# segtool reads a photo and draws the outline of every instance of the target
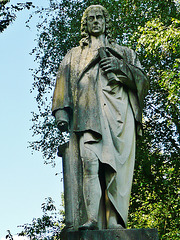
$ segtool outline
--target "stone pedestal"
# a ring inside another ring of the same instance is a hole
[[[110,230],[106,229],[108,230],[91,230],[71,231],[63,231],[61,236],[61,240],[158,240],[158,231],[155,229],[135,229],[115,230]]]

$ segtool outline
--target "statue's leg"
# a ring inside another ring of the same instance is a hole
[[[97,227],[97,221],[98,217],[99,207],[101,196],[101,187],[100,185],[98,171],[99,173],[99,162],[98,158],[94,152],[88,148],[86,143],[84,143],[83,138],[84,137],[81,137],[80,142],[80,155],[82,160],[83,170],[83,191],[85,204],[87,212],[88,220],[85,224],[80,227],[80,229],[96,229]]]

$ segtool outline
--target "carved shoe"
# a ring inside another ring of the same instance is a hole
[[[97,230],[98,229],[97,222],[92,220],[90,221],[89,221],[79,227],[79,230]]]

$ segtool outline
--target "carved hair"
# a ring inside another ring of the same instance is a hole
[[[94,8],[98,8],[102,10],[105,20],[105,35],[109,41],[110,43],[114,41],[112,38],[111,34],[111,30],[110,17],[108,12],[107,9],[100,5],[90,5],[84,12],[81,21],[81,35],[82,39],[80,41],[80,46],[84,46],[89,44],[89,35],[87,27],[87,21],[88,13]]]

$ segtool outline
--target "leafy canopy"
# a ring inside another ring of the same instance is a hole
[[[33,6],[32,2],[20,3],[15,4],[17,5],[10,5],[7,3],[11,1],[8,0],[1,0],[0,3],[0,32],[3,32],[14,20],[15,22],[17,12],[21,11],[25,9],[31,10],[29,9],[34,8],[34,4]]]
[[[157,227],[159,231],[161,239],[177,239],[180,234],[178,226],[179,192],[180,183],[179,178],[180,146],[179,142],[180,130],[180,105],[179,107],[180,93],[179,89],[180,51],[179,41],[180,33],[180,24],[179,1],[167,0],[123,0],[119,1],[115,0],[98,1],[86,0],[63,1],[49,0],[49,8],[36,8],[34,14],[39,14],[40,20],[37,26],[39,32],[37,38],[37,46],[31,51],[39,65],[38,69],[33,69],[33,81],[32,91],[36,93],[36,99],[38,107],[38,112],[33,112],[32,125],[32,129],[35,140],[30,143],[30,147],[35,150],[42,151],[45,162],[54,164],[57,146],[67,140],[67,136],[60,133],[55,126],[54,118],[51,115],[51,98],[59,63],[63,58],[69,49],[78,45],[80,38],[80,22],[83,11],[91,4],[100,4],[106,7],[112,17],[112,33],[114,38],[119,44],[127,46],[137,51],[141,62],[150,81],[150,89],[145,101],[144,116],[143,120],[144,128],[144,134],[142,138],[137,141],[137,147],[136,162],[130,210],[130,219],[129,227]]]

